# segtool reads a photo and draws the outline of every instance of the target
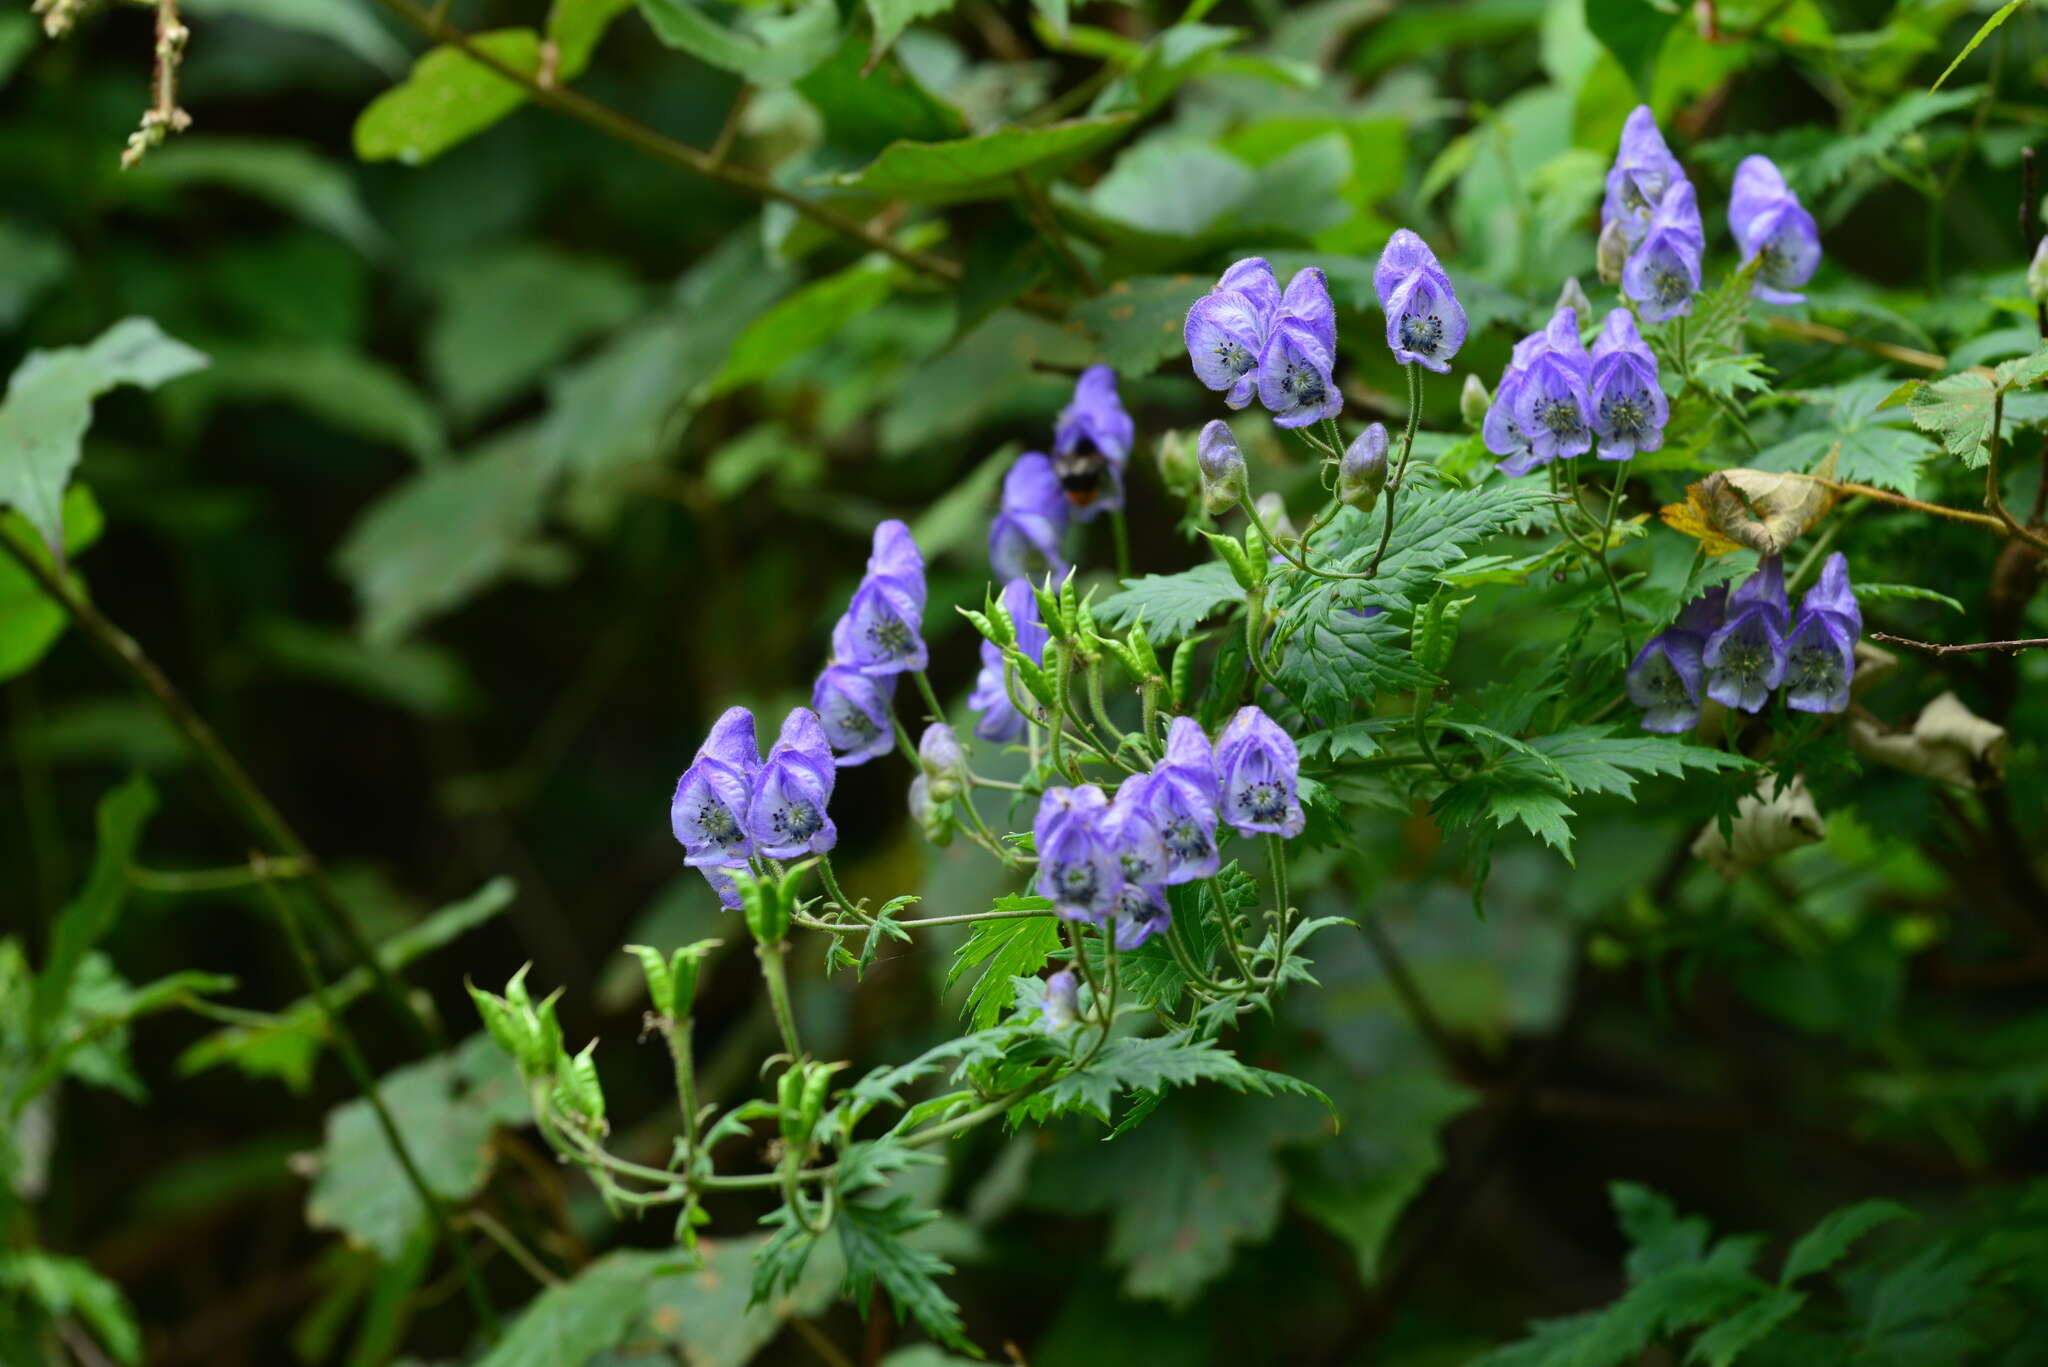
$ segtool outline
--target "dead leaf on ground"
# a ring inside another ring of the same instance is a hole
[[[1780,789],[1774,776],[1765,776],[1755,794],[1740,799],[1730,827],[1730,836],[1724,839],[1718,822],[1709,823],[1690,848],[1694,856],[1708,861],[1724,878],[1732,879],[1746,871],[1800,846],[1815,843],[1823,839],[1826,825],[1801,775]]]

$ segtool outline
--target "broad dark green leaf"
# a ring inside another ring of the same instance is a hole
[[[841,18],[832,0],[802,0],[792,11],[741,11],[741,27],[728,27],[711,18],[695,0],[638,0],[640,10],[662,43],[687,52],[707,64],[735,74],[757,84],[781,85],[797,81],[831,56],[840,43]]]
[[[638,285],[617,262],[533,243],[462,258],[439,280],[440,310],[426,338],[426,361],[437,387],[460,417],[477,418],[516,396],[581,344],[623,324],[639,309],[643,295]]]
[[[320,155],[315,149],[298,143],[256,138],[210,137],[173,142],[154,151],[123,178],[138,188],[198,185],[223,187],[269,203],[339,237],[368,256],[381,255],[390,245],[388,237],[366,208],[347,168]]]
[[[1585,17],[1588,28],[1612,54],[1645,100],[1651,96],[1658,55],[1671,28],[1679,19],[1678,11],[1644,0],[1585,0]]]
[[[436,47],[420,57],[405,80],[373,101],[355,121],[354,145],[357,156],[367,161],[396,159],[408,165],[420,165],[499,122],[526,101],[522,87],[451,46]],[[473,34],[476,50],[529,77],[540,69],[541,36],[531,28],[506,28]]]
[[[1115,141],[1132,122],[1132,115],[1117,114],[1025,127],[1009,127],[965,138],[936,142],[899,142],[891,144],[869,165],[857,171],[829,177],[825,182],[838,188],[879,196],[903,198],[925,203],[944,203],[983,198],[1004,198],[1016,193],[1015,176],[1026,173],[1039,175],[1052,172]]]
[[[36,979],[31,1029],[39,1036],[64,1012],[78,967],[85,954],[109,932],[125,904],[130,886],[129,872],[144,824],[157,806],[156,794],[147,779],[137,775],[101,799],[96,814],[97,841],[93,862],[84,887],[59,913],[52,931],[48,956]]]
[[[0,553],[0,683],[30,670],[58,640],[70,618],[9,554]],[[86,486],[73,484],[65,493],[62,514],[67,564],[96,541],[104,525],[99,506]],[[0,513],[0,532],[54,571],[55,561],[20,514],[11,512]]]

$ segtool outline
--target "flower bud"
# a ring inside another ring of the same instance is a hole
[[[1165,488],[1175,497],[1184,499],[1197,490],[1199,476],[1190,439],[1184,432],[1174,428],[1162,434],[1158,443],[1156,455],[1158,469]]]
[[[1620,219],[1611,219],[1603,227],[1597,243],[1596,256],[1598,275],[1603,285],[1619,285],[1630,250],[1625,227]]]
[[[1477,430],[1481,428],[1491,403],[1491,398],[1486,387],[1477,374],[1467,374],[1460,395],[1460,415],[1470,429]]]
[[[1046,982],[1043,1003],[1043,1025],[1048,1032],[1062,1031],[1073,1024],[1078,1016],[1078,980],[1074,970],[1066,969],[1056,973]]]
[[[2048,304],[2048,236],[2044,236],[2038,246],[2027,271],[2027,284],[2031,298],[2038,305]]]
[[[1247,488],[1248,474],[1243,456],[1228,425],[1219,419],[1206,424],[1199,435],[1197,459],[1204,510],[1212,516],[1219,516],[1242,500]]]
[[[953,822],[950,804],[933,800],[930,783],[925,775],[921,774],[912,780],[909,790],[908,801],[910,813],[926,838],[935,846],[944,847],[950,844],[953,836]]]
[[[1570,277],[1565,281],[1557,300],[1556,308],[1571,307],[1574,311],[1574,315],[1577,319],[1590,321],[1593,316],[1592,305],[1577,277]]]
[[[928,783],[929,796],[933,802],[949,802],[964,790],[967,779],[967,764],[965,755],[956,733],[947,724],[935,722],[928,726],[921,737],[918,753],[922,775]]]
[[[1364,512],[1372,511],[1386,482],[1389,441],[1387,430],[1381,423],[1372,422],[1352,440],[1339,463],[1337,475],[1337,497],[1344,504]]]
[[[1283,499],[1278,493],[1270,492],[1259,497],[1254,505],[1264,526],[1274,542],[1299,541],[1299,533],[1290,520]]]

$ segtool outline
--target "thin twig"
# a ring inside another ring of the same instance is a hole
[[[500,1328],[496,1308],[490,1301],[465,1243],[456,1234],[444,1202],[425,1180],[379,1090],[374,1076],[334,1003],[289,898],[274,883],[266,881],[260,885],[272,903],[310,993],[326,1021],[337,1050],[360,1093],[370,1105],[383,1136],[434,1227],[438,1238],[449,1250],[464,1279],[465,1290],[488,1335],[495,1340]]]
[[[552,1288],[563,1284],[562,1278],[542,1263],[539,1258],[488,1212],[481,1210],[470,1210],[463,1215],[463,1222],[483,1233],[501,1248],[532,1277],[543,1286]]]
[[[1806,340],[1853,347],[1914,367],[1936,372],[1947,368],[1947,358],[1936,353],[1855,336],[1835,327],[1774,314],[1763,320],[1771,330]]]
[[[1882,632],[1870,632],[1870,640],[1898,645],[1935,655],[1948,655],[1981,652],[2000,652],[2011,653],[2030,648],[2048,648],[2048,638],[2035,638],[1956,644],[1944,644],[1920,641]]]

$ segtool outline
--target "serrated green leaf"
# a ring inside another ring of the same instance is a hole
[[[0,1251],[0,1289],[31,1301],[51,1318],[74,1317],[90,1327],[105,1349],[124,1364],[141,1362],[141,1335],[132,1310],[120,1288],[79,1259],[64,1257],[33,1248]]]
[[[1989,460],[1983,449],[1990,435],[1998,390],[1991,378],[1976,372],[1965,372],[1934,381],[1916,383],[1908,400],[1911,419],[1918,428],[1938,435],[1944,448],[1972,469],[1982,468]]]
[[[1914,1218],[1913,1212],[1893,1201],[1878,1199],[1864,1202],[1833,1212],[1819,1222],[1790,1249],[1780,1276],[1780,1285],[1788,1288],[1805,1277],[1825,1271],[1841,1259],[1855,1242],[1871,1231],[1898,1220]]]
[[[1146,637],[1156,646],[1183,638],[1197,630],[1202,622],[1225,606],[1244,596],[1226,564],[1211,560],[1192,569],[1171,575],[1149,575],[1123,581],[1123,589],[1098,603],[1094,610],[1099,622],[1112,627],[1128,627],[1142,619]]]
[[[1330,723],[1347,716],[1354,705],[1366,705],[1379,694],[1404,692],[1434,685],[1437,679],[1419,665],[1402,641],[1407,629],[1390,615],[1366,616],[1332,601],[1334,595],[1300,604],[1283,619],[1284,642],[1274,678],[1308,713]]]
[[[663,1260],[663,1255],[634,1251],[612,1253],[582,1269],[573,1279],[543,1290],[505,1330],[503,1337],[478,1362],[476,1367],[560,1367],[587,1362],[644,1325],[652,1275]]]
[[[945,984],[949,990],[970,967],[982,966],[963,1008],[972,1030],[988,1030],[1011,1005],[1009,990],[1011,979],[1038,974],[1061,943],[1057,919],[1050,914],[1053,905],[1043,897],[1011,896],[996,900],[994,910],[1045,910],[1046,916],[1016,917],[977,923],[970,938],[957,950]]]
[[[891,1297],[899,1322],[907,1315],[935,1340],[962,1351],[974,1351],[955,1306],[936,1280],[953,1272],[952,1266],[934,1254],[906,1243],[905,1237],[933,1218],[932,1213],[913,1210],[911,1197],[900,1196],[886,1205],[872,1206],[854,1202],[843,1206],[834,1225],[845,1264],[844,1284],[848,1299],[866,1308],[872,1290],[878,1283]]]

